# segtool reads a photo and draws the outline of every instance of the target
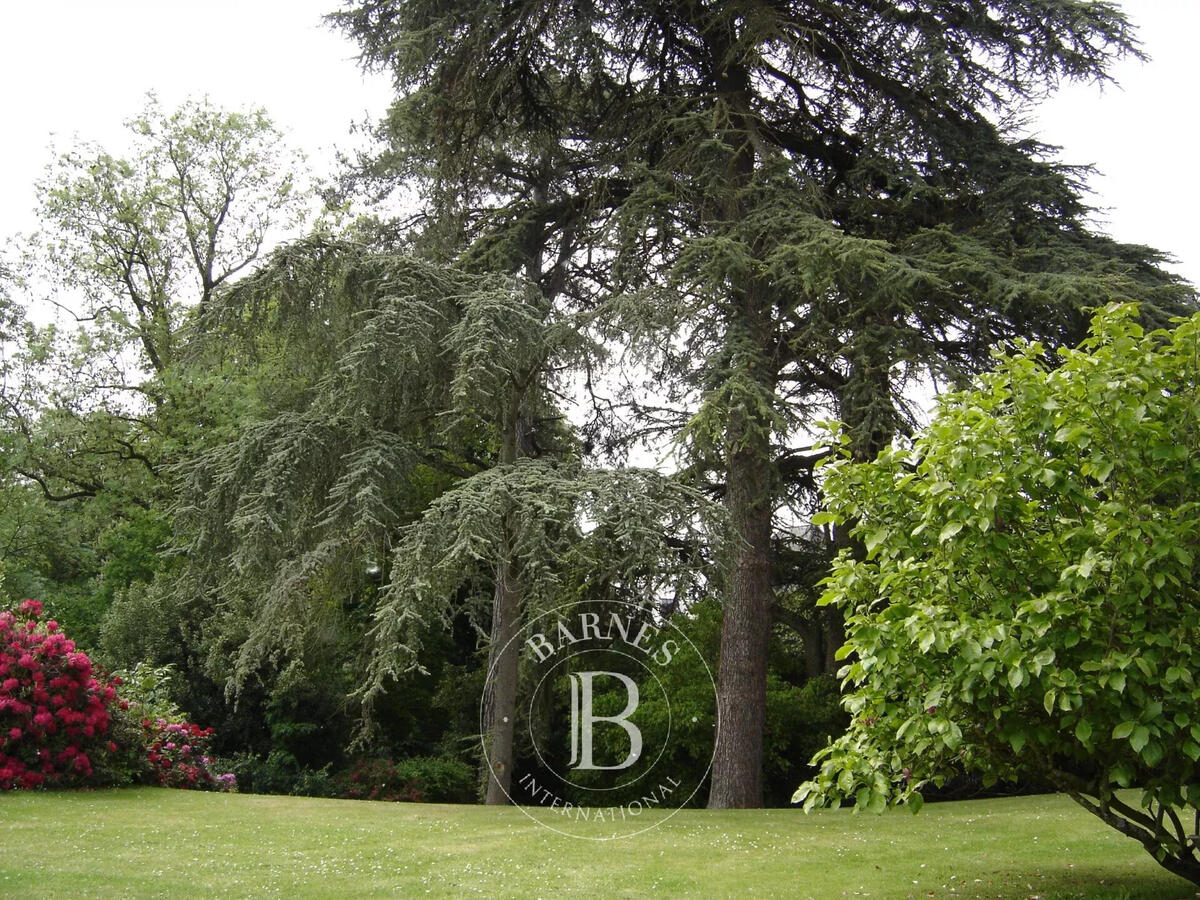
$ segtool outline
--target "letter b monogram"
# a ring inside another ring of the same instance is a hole
[[[642,755],[642,735],[639,728],[627,720],[638,708],[639,696],[637,684],[629,677],[620,673],[604,671],[569,674],[571,695],[571,752],[570,765],[575,769],[600,770],[619,770],[628,768]],[[593,737],[592,730],[594,722],[611,722],[623,728],[629,736],[630,750],[624,761],[617,765],[608,766],[595,764],[593,760]],[[623,711],[616,716],[598,716],[593,714],[593,678],[602,675],[618,679],[626,688],[627,702]]]

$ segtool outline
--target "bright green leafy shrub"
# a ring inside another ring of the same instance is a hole
[[[1043,778],[1146,847],[1166,868],[1200,884],[1200,862],[1189,839],[1200,793],[1200,314],[1169,331],[1144,334],[1130,305],[1099,312],[1090,338],[1051,369],[1036,343],[1004,356],[976,389],[945,398],[933,422],[911,445],[887,449],[873,462],[856,465],[843,458],[824,468],[829,520],[852,527],[866,554],[841,553],[822,599],[846,610],[850,731],[824,754],[819,776],[796,792],[808,807],[849,797],[860,808],[879,810],[894,804],[921,805],[920,787],[957,769],[995,779]],[[1126,804],[1113,793],[1123,786],[1143,789],[1141,808]]]

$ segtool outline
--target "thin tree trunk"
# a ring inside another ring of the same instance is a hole
[[[523,592],[519,572],[506,551],[498,562],[490,640],[488,698],[489,724],[486,805],[503,805],[509,803],[514,755],[513,751],[520,644],[515,638],[519,630]],[[506,415],[500,461],[500,465],[511,465],[517,460],[521,439],[520,394],[514,390]]]
[[[490,640],[489,669],[489,765],[485,802],[489,805],[509,804],[514,760],[514,737],[521,642],[515,639],[520,631],[524,591],[519,571],[507,546],[498,563]],[[519,458],[530,454],[532,425],[522,414],[521,405],[525,389],[514,384],[505,413],[500,465],[512,465]],[[541,285],[544,276],[543,261],[547,238],[546,225],[534,220],[523,238],[526,278],[533,284]],[[535,208],[547,202],[545,184],[535,182],[530,185]],[[548,307],[553,302],[555,290],[549,288],[544,295]],[[568,255],[564,246],[555,272],[562,267]],[[543,161],[543,169],[550,163]]]
[[[498,567],[491,635],[493,654],[489,683],[491,707],[489,766],[486,800],[487,805],[503,805],[509,803],[513,761],[513,749],[520,642],[514,640],[519,628],[521,590],[511,565],[506,559]]]
[[[844,664],[843,660],[838,660],[836,654],[846,642],[846,633],[843,612],[839,609],[827,607],[823,609],[822,623],[821,627],[823,652],[821,663],[821,673],[835,675]]]

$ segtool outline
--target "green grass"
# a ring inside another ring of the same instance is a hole
[[[538,826],[518,809],[381,803],[199,793],[161,789],[133,789],[84,793],[13,793],[0,796],[0,893],[27,896],[330,896],[629,897],[666,896],[828,898],[850,897],[1109,898],[1194,898],[1195,889],[1159,868],[1135,843],[1107,828],[1063,797],[1035,797],[929,805],[921,814],[854,815],[846,811],[683,811],[637,838],[600,842],[573,839]]]

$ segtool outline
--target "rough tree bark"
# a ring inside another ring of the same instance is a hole
[[[734,534],[730,583],[724,604],[718,675],[718,734],[713,762],[708,808],[760,808],[763,803],[762,760],[766,699],[767,663],[774,595],[771,582],[771,535],[778,467],[771,448],[772,421],[764,421],[764,409],[744,404],[730,409],[726,433],[727,473],[726,499]],[[753,343],[758,358],[741,364],[756,381],[772,378],[768,372],[772,341],[769,289],[751,277],[742,285],[732,285],[730,336],[747,335]],[[726,223],[737,223],[747,216],[745,192],[753,181],[757,162],[755,121],[743,112],[732,114],[724,142],[732,148],[723,214]],[[716,30],[709,33],[708,43],[718,96],[730,111],[749,110],[750,78],[746,68],[730,61],[734,36]],[[765,394],[774,395],[774,385],[763,385]]]
[[[719,732],[713,764],[713,775],[708,806],[712,809],[761,807],[763,800],[762,769],[763,733],[766,702],[767,655],[771,630],[772,589],[771,585],[770,544],[773,512],[766,459],[770,457],[763,441],[753,441],[731,455],[728,468],[727,501],[737,544],[734,549],[730,588],[724,607],[718,677]]]
[[[520,627],[522,592],[519,573],[510,555],[505,553],[498,562],[489,653],[488,715],[489,741],[486,805],[504,805],[510,802],[517,687],[521,643],[515,639]],[[514,390],[506,415],[500,461],[500,465],[511,465],[517,460],[521,441],[520,393]]]

